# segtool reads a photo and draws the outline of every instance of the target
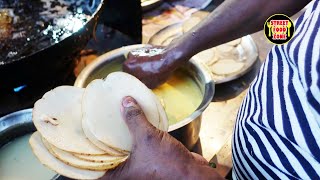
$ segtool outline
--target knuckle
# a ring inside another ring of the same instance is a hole
[[[131,108],[127,110],[125,115],[128,120],[137,118],[138,117],[142,115],[143,113],[141,109],[133,108]]]

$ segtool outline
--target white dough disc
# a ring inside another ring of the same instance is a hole
[[[92,156],[88,155],[72,154],[76,157],[83,160],[91,162],[110,162],[117,161],[124,158],[126,156],[120,156],[104,155],[100,155]]]
[[[188,19],[183,23],[182,28],[184,33],[188,32],[189,31],[195,26],[201,22],[201,18],[197,17],[192,17]]]
[[[219,59],[215,58],[215,51],[214,49],[216,48],[211,48],[194,55],[196,56],[195,58],[199,60],[201,62],[209,65],[214,63]]]
[[[242,62],[238,62],[231,59],[227,60],[221,60],[211,66],[211,70],[214,74],[221,75],[226,75],[235,73],[239,71],[244,67],[244,63]]]
[[[237,39],[236,39],[227,43],[225,43],[231,46],[236,46],[240,44],[241,42],[241,38]]]
[[[83,112],[83,119],[88,126],[88,130],[100,141],[110,147],[122,151],[130,151],[132,147],[132,139],[128,128],[121,114],[120,110],[122,99],[126,96],[131,96],[138,102],[150,123],[159,129],[159,113],[155,102],[153,93],[139,80],[132,75],[122,72],[115,72],[108,75],[108,77],[104,80],[94,80],[88,85],[84,93],[82,106]]]
[[[83,125],[82,127],[85,134],[92,143],[101,149],[105,151],[108,155],[119,156],[123,156],[128,154],[128,152],[116,150],[103,143],[96,138],[91,132],[88,128],[87,121],[83,120],[82,121]]]
[[[228,59],[239,60],[240,56],[240,54],[238,50],[238,47],[231,46],[224,44],[225,45],[221,45],[215,48],[216,49],[215,58],[216,56],[219,60]]]
[[[42,139],[43,142],[45,146],[49,151],[52,155],[53,155],[58,159],[66,164],[67,164],[74,167],[87,170],[98,171],[103,171],[114,168],[119,164],[124,161],[123,158],[116,161],[104,162],[91,162],[83,160],[79,158],[68,152],[62,150],[54,146],[49,143],[44,139]]]
[[[174,40],[180,36],[175,35],[177,36],[172,36],[167,39],[164,41],[163,41],[161,45],[163,46],[167,46]]]
[[[105,171],[94,171],[79,169],[68,165],[55,158],[47,149],[44,145],[42,141],[41,135],[37,132],[35,132],[30,138],[29,142],[31,146],[33,152],[40,161],[43,164],[49,168],[62,175],[73,179],[97,179],[101,177],[105,174]]]
[[[47,141],[60,149],[70,152],[82,154],[93,154],[98,155],[105,154],[107,153],[97,147],[91,143],[85,135],[82,129],[82,125],[81,116],[82,118],[81,108],[82,96],[84,92],[84,89],[71,86],[60,86],[48,92],[39,100],[35,104],[33,110],[33,121],[37,129],[40,133]]]
[[[220,45],[216,47],[217,51],[221,52],[222,53],[231,53],[235,48],[236,47],[227,44],[224,44]]]

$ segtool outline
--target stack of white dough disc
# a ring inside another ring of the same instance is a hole
[[[92,81],[85,89],[71,86],[60,86],[48,92],[39,100],[35,104],[33,110],[33,121],[37,130],[31,137],[29,142],[34,153],[43,164],[51,169],[64,176],[75,179],[96,179],[102,177],[107,171],[116,167],[127,159],[130,153],[132,146],[132,138],[128,128],[121,114],[120,110],[122,99],[126,96],[130,96],[137,100],[150,123],[157,128],[164,131],[168,131],[168,120],[165,112],[161,104],[152,91],[136,78],[126,73],[120,72],[110,73],[106,79]]]

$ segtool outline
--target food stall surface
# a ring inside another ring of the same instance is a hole
[[[202,155],[209,161],[216,163],[218,172],[225,177],[232,167],[231,156],[231,141],[233,129],[238,110],[250,84],[256,75],[262,62],[266,57],[272,46],[272,44],[268,43],[262,31],[252,34],[252,37],[258,47],[259,55],[259,61],[257,61],[251,71],[237,79],[227,83],[216,85],[215,96],[212,102],[203,114],[199,142],[194,149],[194,151]],[[165,2],[156,9],[146,12],[143,19],[143,37],[142,42],[144,43],[148,42],[149,38],[160,30],[167,26],[184,20],[191,16],[192,13],[199,11],[198,9],[188,7],[173,3],[167,3]],[[102,31],[105,32],[97,36],[97,39],[104,37],[105,41],[100,41],[97,43],[89,42],[89,49],[95,49],[95,51],[87,50],[83,51],[79,59],[77,68],[75,70],[75,74],[77,74],[99,54],[117,48],[119,45],[119,41],[123,45],[133,44],[132,40],[119,32],[115,30],[99,25],[97,31]],[[200,11],[211,11],[221,3],[221,0],[213,1],[205,8]],[[111,47],[102,47],[106,41]],[[203,3],[207,3],[209,1],[203,1]],[[17,89],[17,91],[24,90],[23,89]],[[18,103],[19,100],[13,101]],[[31,105],[27,104],[26,107]]]

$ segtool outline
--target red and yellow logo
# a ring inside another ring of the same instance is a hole
[[[283,14],[275,14],[267,19],[264,26],[265,35],[269,41],[275,44],[284,44],[291,40],[294,34],[295,28],[294,30],[294,25],[291,19],[287,16]]]

